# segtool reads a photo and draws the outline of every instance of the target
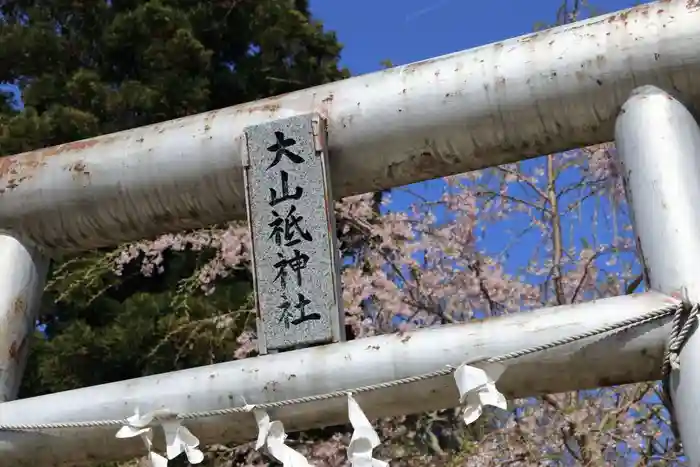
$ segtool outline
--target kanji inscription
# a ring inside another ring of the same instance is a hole
[[[263,354],[270,350],[282,350],[298,346],[344,340],[343,316],[339,298],[338,257],[335,238],[335,224],[333,212],[328,208],[334,206],[328,175],[323,120],[314,114],[298,116],[246,128],[245,183],[253,249],[258,317],[259,352]]]

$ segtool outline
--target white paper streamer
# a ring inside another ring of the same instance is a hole
[[[378,435],[361,408],[350,392],[348,395],[348,409],[349,419],[353,429],[353,434],[349,445],[347,449],[348,457],[352,467],[388,467],[388,463],[372,457],[373,450],[380,445],[380,440]]]
[[[190,464],[197,464],[203,462],[204,454],[198,449],[199,441],[186,427],[182,426],[181,421],[176,419],[164,420],[157,420],[157,416],[173,415],[168,410],[159,410],[141,415],[137,407],[134,414],[127,419],[127,423],[116,434],[116,438],[128,438],[140,436],[144,443],[148,452],[148,463],[152,467],[167,467],[168,459],[172,459],[184,452]],[[163,428],[167,447],[167,458],[153,451],[152,437],[153,431],[150,425],[155,422]]]
[[[168,467],[168,459],[165,457],[153,451],[152,440],[152,432],[148,431],[150,432],[141,435],[144,442],[146,446],[148,452],[147,457],[147,465],[150,467]]]
[[[264,445],[266,445],[269,455],[281,463],[285,467],[313,467],[303,455],[285,444],[286,436],[282,422],[278,421],[271,422],[268,413],[263,410],[257,409],[253,410],[258,426],[258,435],[256,445],[256,450],[258,450]]]
[[[168,459],[173,459],[184,452],[190,464],[200,464],[204,459],[204,455],[200,449],[198,449],[199,441],[186,427],[182,425],[180,420],[168,420],[162,422],[162,427],[164,431],[166,443],[166,451]]]
[[[497,407],[503,410],[507,410],[507,402],[504,396],[497,389],[495,383],[504,371],[506,366],[498,363],[481,363],[473,366],[463,364],[455,371],[454,376],[460,396],[460,403],[464,405],[463,418],[464,422],[468,425],[476,421],[481,415],[483,411],[483,406],[487,405]]]
[[[115,436],[118,438],[129,438],[149,433],[153,430],[149,426],[153,421],[156,413],[149,413],[141,415],[138,407],[137,407],[134,414],[126,419],[127,423],[126,425],[122,426]]]

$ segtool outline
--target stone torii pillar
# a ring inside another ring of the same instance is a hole
[[[700,128],[690,112],[674,97],[654,86],[643,86],[635,90],[623,106],[616,123],[616,141],[638,244],[648,284],[651,289],[684,299],[690,304],[700,304]],[[680,355],[680,368],[671,372],[669,385],[674,419],[681,436],[685,453],[693,467],[700,467],[700,338],[693,325]]]

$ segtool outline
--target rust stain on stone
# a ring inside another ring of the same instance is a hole
[[[70,152],[78,152],[115,141],[120,137],[125,137],[124,136],[108,135],[64,144],[11,156],[4,157],[0,158],[0,181],[4,181],[4,187],[0,189],[0,195],[19,186],[24,182],[32,178],[37,170],[47,165],[47,159],[60,154]],[[86,173],[83,168],[81,172]]]
[[[448,152],[440,151],[434,147],[429,150],[425,150],[402,161],[390,164],[387,168],[387,176],[392,180],[398,180],[402,181],[409,178],[415,178],[417,173],[425,180],[443,176],[446,172],[455,173],[455,167],[459,166],[461,162],[460,158]]]
[[[27,306],[26,301],[21,297],[17,297],[12,303],[11,308],[11,312],[14,314],[23,314],[26,312]]]
[[[530,42],[535,40],[539,37],[540,33],[534,33],[524,37],[519,40],[520,43],[525,43]]]
[[[84,150],[95,146],[100,143],[98,139],[87,139],[89,140],[84,140],[65,144],[46,149],[43,154],[45,158],[46,157],[70,151],[71,152]]]
[[[423,68],[438,64],[447,60],[451,60],[453,57],[450,55],[446,55],[438,57],[417,62],[408,64],[400,67],[391,68],[387,70],[382,71],[384,74],[397,72],[397,70],[407,74],[411,74],[419,71]]]
[[[33,174],[33,170],[42,165],[43,163],[30,159],[26,161],[17,156],[8,156],[0,158],[0,179],[1,181],[4,177],[6,182],[4,188],[0,188],[0,195],[6,191],[15,189],[23,182],[31,178]]]
[[[27,160],[34,159],[37,163],[41,163],[44,159],[68,152],[77,152],[93,148],[99,145],[110,143],[117,140],[120,136],[119,132],[114,134],[101,136],[89,139],[67,143],[18,155],[18,157],[23,164]]]
[[[89,176],[90,174],[89,170],[87,170],[87,166],[84,160],[80,160],[68,165],[65,169],[75,174]]]
[[[26,338],[22,338],[19,344],[15,341],[12,342],[9,349],[9,354],[10,358],[16,362],[18,362],[20,356],[23,348],[26,342]]]
[[[257,112],[269,112],[273,113],[279,111],[281,107],[280,102],[272,101],[274,102],[269,102],[257,105],[253,105],[248,107],[248,113],[251,114]]]
[[[210,127],[210,126],[213,121],[218,115],[220,109],[218,109],[209,112],[205,114],[204,122],[205,120],[205,126]]]

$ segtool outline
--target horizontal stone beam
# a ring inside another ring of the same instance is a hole
[[[314,111],[327,118],[333,193],[339,197],[393,187],[612,140],[615,118],[633,88],[650,83],[675,94],[687,104],[700,104],[700,9],[694,1],[678,0],[654,3],[501,42],[255,102],[5,158],[0,166],[0,227],[20,231],[36,243],[55,252],[74,252],[245,217],[240,135],[247,126]]]
[[[123,419],[139,408],[142,413],[164,408],[179,414],[282,401],[352,389],[425,374],[476,359],[492,357],[548,343],[646,314],[677,302],[665,295],[650,292],[514,314],[465,324],[436,327],[403,334],[390,334],[330,345],[285,352],[91,387],[0,404],[0,425],[22,425]],[[499,389],[508,397],[519,397],[658,379],[671,321],[670,317],[622,332],[600,335],[506,362],[508,367],[498,382]],[[146,454],[140,439],[115,439],[118,425],[103,428],[55,429],[39,432],[13,432],[0,430],[0,467],[24,467],[74,465],[123,460]],[[356,399],[370,419],[435,410],[458,406],[458,395],[453,377],[449,375],[385,389],[356,394]],[[347,401],[343,396],[290,405],[269,411],[271,418],[282,420],[288,432],[347,423]],[[249,441],[256,437],[255,419],[251,412],[185,421],[186,426],[205,444]]]

